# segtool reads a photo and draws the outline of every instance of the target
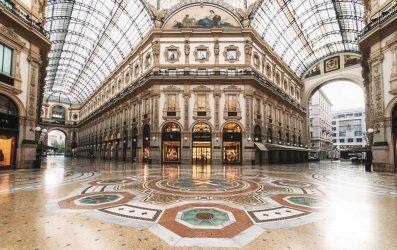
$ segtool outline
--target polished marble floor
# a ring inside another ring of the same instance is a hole
[[[48,157],[41,170],[0,171],[0,249],[205,249],[216,247],[223,249],[239,248],[250,249],[397,249],[397,175],[388,173],[366,173],[363,166],[328,161],[317,163],[283,166],[158,166],[72,159],[60,157]]]

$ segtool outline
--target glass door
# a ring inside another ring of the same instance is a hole
[[[193,164],[197,164],[206,165],[210,164],[211,160],[211,149],[210,142],[193,142]]]

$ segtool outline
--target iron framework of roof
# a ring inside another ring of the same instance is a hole
[[[325,1],[311,0],[262,0],[257,6],[251,24],[254,29],[256,29],[265,41],[269,43],[272,47],[298,76],[302,77],[305,72],[314,64],[320,60],[330,55],[342,52],[352,52],[359,53],[359,48],[357,42],[358,37],[363,27],[363,16],[364,8],[362,0],[329,0]]]
[[[153,26],[154,19],[148,7],[148,3],[159,9],[174,9],[174,7],[201,1],[195,0],[83,0],[49,0],[46,10],[47,17],[46,28],[50,35],[52,45],[49,55],[49,64],[47,68],[46,85],[46,98],[55,92],[64,92],[68,97],[71,104],[83,104],[94,91],[128,54],[134,47],[149,31]],[[224,1],[234,8],[246,8],[250,5],[255,4],[251,16],[251,25],[274,50],[300,78],[314,64],[320,60],[335,53],[346,52],[352,52],[359,53],[357,38],[363,27],[363,5],[362,0],[238,0],[234,1]],[[223,0],[202,0],[215,4],[223,4]]]

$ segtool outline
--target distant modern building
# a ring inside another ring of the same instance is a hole
[[[315,154],[319,159],[325,159],[330,157],[330,153],[332,149],[331,127],[332,113],[331,109],[332,105],[331,101],[327,97],[324,92],[320,89],[319,91],[315,92],[311,99],[309,109],[309,123],[310,139],[311,147],[313,151],[311,155]]]
[[[340,157],[345,158],[348,156],[348,152],[354,149],[358,150],[363,147],[367,146],[367,141],[365,137],[366,126],[365,121],[365,108],[359,109],[353,109],[337,111],[332,112],[333,116],[332,123],[332,133],[333,143],[337,148],[340,152]]]

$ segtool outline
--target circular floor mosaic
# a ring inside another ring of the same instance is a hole
[[[305,224],[311,222],[316,218],[310,215],[321,213],[328,205],[323,193],[318,189],[318,185],[308,182],[268,176],[264,175],[232,178],[218,174],[214,174],[207,178],[194,178],[190,177],[174,178],[164,178],[160,175],[146,179],[137,176],[122,178],[98,179],[87,183],[73,193],[79,194],[60,201],[55,205],[60,209],[85,209],[88,216],[92,210],[94,217],[139,228],[147,228],[152,232],[171,245],[178,246],[203,246],[238,247],[245,245],[269,228],[276,228],[280,225],[287,226],[293,226]]]
[[[160,192],[165,193],[180,195],[195,196],[225,196],[238,194],[242,194],[250,192],[254,192],[260,188],[259,184],[249,180],[231,179],[211,178],[206,180],[187,178],[182,178],[174,180],[162,179],[152,180],[146,183],[146,185],[149,189]]]

